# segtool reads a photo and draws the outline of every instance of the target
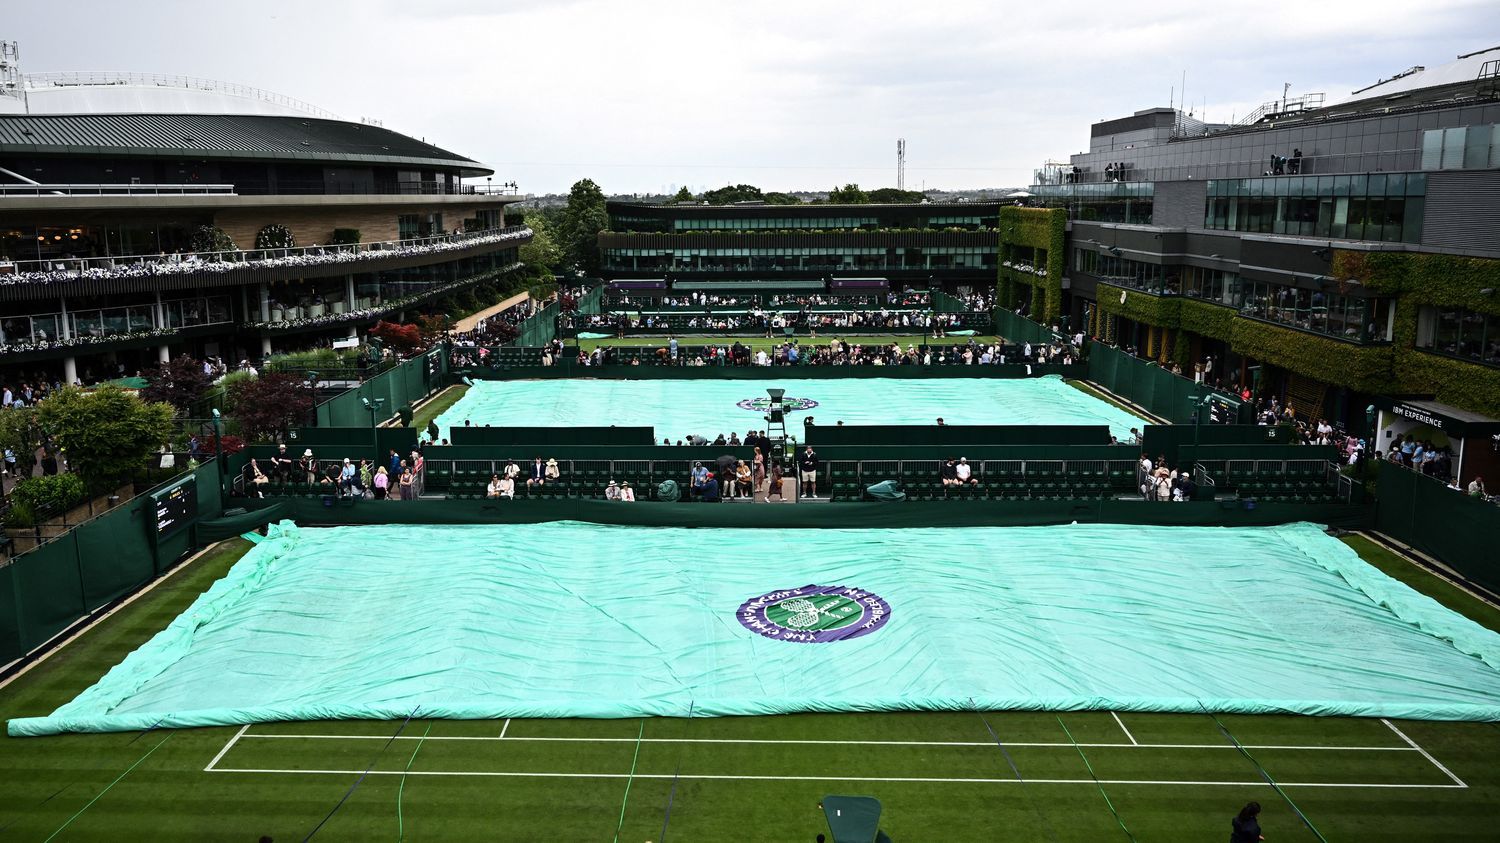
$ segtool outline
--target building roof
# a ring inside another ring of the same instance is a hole
[[[456,168],[465,176],[482,176],[494,173],[471,159],[379,126],[310,117],[218,114],[93,114],[85,115],[0,115],[0,153],[51,155],[133,157],[191,157],[203,159],[300,160],[311,162],[350,162]]]
[[[1417,66],[1354,92],[1340,104],[1375,98],[1384,98],[1408,92],[1460,83],[1476,83],[1486,63],[1500,60],[1500,46],[1464,55],[1451,62],[1429,68]]]

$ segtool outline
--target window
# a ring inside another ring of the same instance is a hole
[[[1419,332],[1417,346],[1439,353],[1489,365],[1500,365],[1500,315],[1486,314],[1451,308],[1424,309],[1423,322],[1436,316],[1432,330]]]
[[[412,214],[403,214],[397,216],[398,230],[398,238],[403,240],[415,238],[420,236],[421,226],[422,220],[420,215]]]
[[[1500,166],[1500,124],[1483,125],[1429,130],[1423,132],[1421,166],[1423,170],[1484,169]]]
[[[1205,210],[1205,227],[1213,229],[1401,242],[1420,242],[1425,190],[1425,175],[1420,173],[1384,173],[1354,176],[1306,176],[1219,180],[1209,180]]]

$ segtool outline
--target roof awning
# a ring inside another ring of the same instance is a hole
[[[1399,417],[1420,423],[1460,438],[1475,436],[1487,436],[1500,435],[1500,420],[1430,400],[1405,400],[1389,398],[1379,398],[1376,403],[1387,411]]]

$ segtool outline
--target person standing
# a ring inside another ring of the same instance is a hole
[[[308,485],[315,485],[318,483],[317,470],[317,463],[312,450],[308,447],[304,452],[299,462],[299,467],[304,475],[305,481]]]
[[[759,492],[765,480],[765,456],[759,446],[754,446],[752,476],[753,486],[752,499],[754,494]],[[747,436],[747,440],[752,439],[752,437]]]
[[[1232,820],[1232,828],[1230,843],[1256,843],[1264,839],[1257,819],[1261,808],[1257,802],[1249,802]]]
[[[400,478],[400,492],[402,500],[414,500],[414,479],[410,468],[404,468]]]
[[[373,480],[373,486],[376,500],[384,500],[388,497],[390,477],[386,466],[383,465],[378,468]]]
[[[808,444],[798,459],[799,477],[801,484],[809,490],[805,496],[813,499],[817,497],[816,491],[817,477],[820,461],[812,446]]]

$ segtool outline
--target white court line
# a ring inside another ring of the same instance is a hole
[[[504,722],[501,732],[498,739],[503,739],[506,737],[506,733],[511,721],[508,717]]]
[[[473,771],[326,770],[316,769],[293,770],[253,768],[215,768],[210,772],[305,775],[401,775],[497,777],[520,778],[628,779],[631,774],[621,773],[501,772]],[[839,776],[636,774],[634,778],[752,781],[789,781],[988,784],[1020,784],[1016,778],[863,777]],[[1437,784],[1334,783],[1326,782],[1277,782],[1279,787],[1406,789],[1460,789],[1459,785]],[[1239,781],[1099,780],[1099,784],[1116,785],[1269,787],[1265,781]],[[1025,784],[1096,784],[1096,779],[1043,779],[1027,778]]]
[[[859,740],[828,740],[715,739],[695,738],[641,738],[642,743],[745,744],[793,745],[925,746],[936,747],[994,747],[994,742],[944,742]],[[1178,749],[1203,749],[1234,750],[1231,744],[1162,744],[1027,742],[1006,742],[1006,747],[1105,748]],[[1409,752],[1422,750],[1414,746],[1331,746],[1245,745],[1245,749],[1260,750]],[[247,739],[395,740],[421,740],[422,736],[355,735],[284,734],[244,734]],[[524,737],[508,736],[502,740],[512,741],[599,743],[637,743],[636,738],[590,737]],[[426,741],[498,741],[502,738],[479,736],[426,736]]]
[[[239,730],[212,759],[204,769],[205,772],[213,771],[216,765],[227,753],[230,749],[241,737],[245,736],[251,724],[245,724]]]
[[[1129,740],[1130,740],[1132,745],[1139,745],[1137,741],[1123,723],[1116,712],[1110,711],[1111,715]]]
[[[1462,780],[1388,720],[1382,717],[1381,722],[1387,726],[1397,735],[1447,776],[1459,787],[1464,788],[1468,787]]]

